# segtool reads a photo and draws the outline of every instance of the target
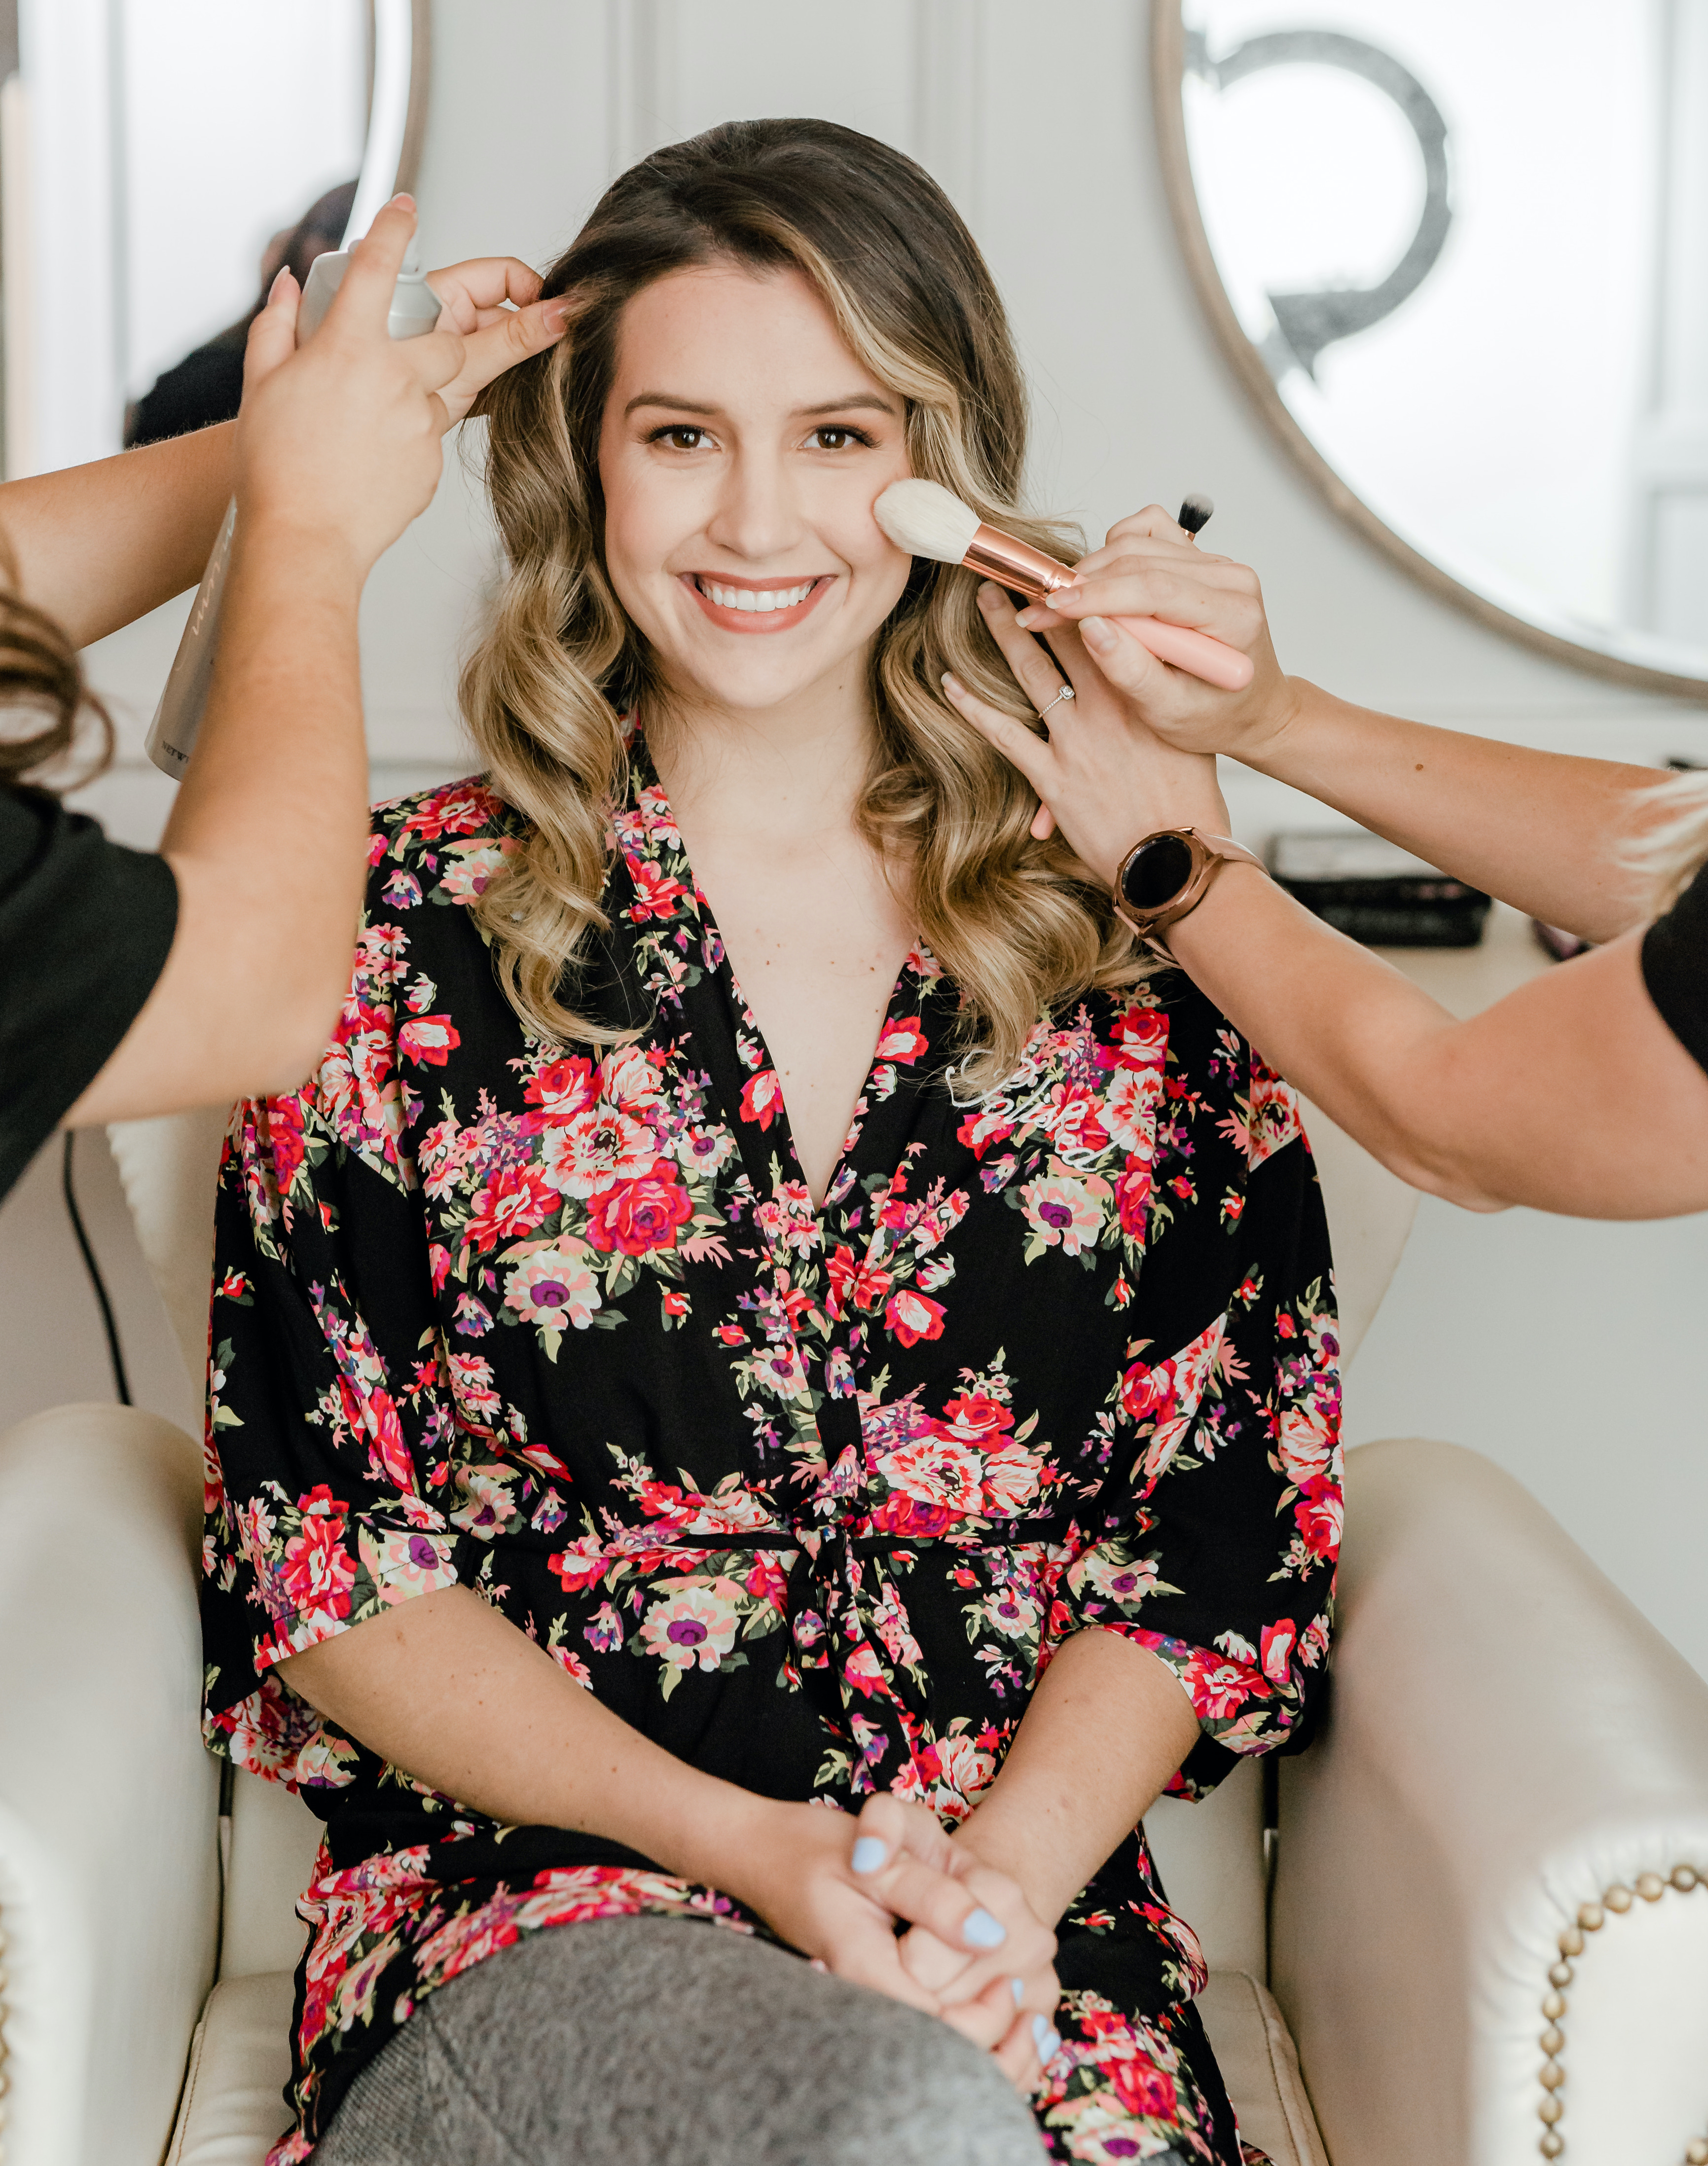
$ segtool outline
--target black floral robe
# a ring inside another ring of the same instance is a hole
[[[791,1144],[779,1083],[638,740],[605,898],[614,929],[584,995],[641,1035],[601,1058],[523,1034],[466,908],[520,832],[520,818],[473,780],[381,808],[356,974],[335,1041],[303,1094],[239,1107],[222,1170],[214,1310],[204,1598],[209,1740],[240,1765],[299,1787],[327,1827],[303,1912],[313,1929],[299,1979],[293,2129],[274,2164],[305,2158],[353,2077],[434,1987],[523,1933],[594,1916],[658,1910],[764,1933],[758,1919],[612,1844],[547,1827],[505,1831],[332,1732],[277,1677],[275,1661],[431,1588],[472,1585],[627,1721],[686,1761],[759,1793],[853,1809],[880,1786],[961,1820],[992,1778],[1050,1651],[1091,1625],[1132,1636],[1176,1671],[1200,1729],[1176,1788],[1200,1795],[1237,1762],[1301,1736],[1324,1672],[1339,1517],[1336,1346],[1321,1199],[1290,1093],[1184,980],[1075,1003],[1039,1027],[1006,1086],[976,1101],[954,1088],[954,989],[922,949],[903,967],[827,1203],[816,1213]],[[1060,1921],[1063,2038],[1036,2111],[1059,2159],[1239,2158],[1226,2100],[1191,2000],[1204,1973],[1192,1931],[1169,1910],[1137,1830]]]

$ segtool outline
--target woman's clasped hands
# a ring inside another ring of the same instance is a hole
[[[1018,1882],[958,1846],[928,1809],[882,1793],[868,1800],[858,1819],[804,1804],[777,1803],[740,1893],[780,1936],[829,1972],[939,2017],[976,2044],[993,2052],[1005,2073],[1023,2095],[1035,2090],[1060,2042],[1051,2021],[1060,1992],[1054,1966],[1056,1936],[1035,1914]]]

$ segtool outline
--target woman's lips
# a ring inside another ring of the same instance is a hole
[[[703,613],[721,629],[743,633],[774,633],[791,628],[804,619],[833,582],[828,575],[818,575],[809,580],[781,580],[771,583],[724,578],[711,574],[686,573],[679,576]],[[714,601],[706,589],[709,586],[725,594],[738,594],[775,597],[798,592],[804,585],[808,590],[800,600],[787,606],[745,609],[727,601]]]

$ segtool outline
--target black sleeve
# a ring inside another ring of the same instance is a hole
[[[1708,1070],[1708,864],[1704,865],[1669,913],[1650,927],[1642,947],[1642,965],[1647,991],[1665,1022],[1697,1062]]]
[[[123,1038],[161,975],[176,931],[178,892],[166,859],[110,843],[93,819],[68,812],[53,798],[34,791],[0,789],[0,1197],[3,1196]]]

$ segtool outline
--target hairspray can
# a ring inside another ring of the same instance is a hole
[[[235,500],[230,505],[195,599],[146,740],[147,755],[156,767],[177,780],[184,774],[206,705],[217,647],[221,601],[237,516]],[[441,305],[426,283],[412,243],[396,283],[388,319],[388,331],[394,339],[415,337],[434,329]],[[297,345],[309,337],[325,314],[352,259],[348,251],[322,254],[313,262],[299,309]]]

